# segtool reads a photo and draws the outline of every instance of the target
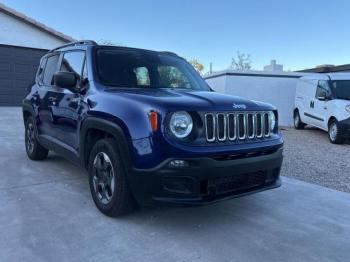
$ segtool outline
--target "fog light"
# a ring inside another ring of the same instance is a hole
[[[188,166],[188,162],[184,160],[173,160],[169,163],[169,167],[175,168],[184,167]]]

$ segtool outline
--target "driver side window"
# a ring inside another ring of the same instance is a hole
[[[331,96],[331,93],[329,85],[329,82],[324,80],[319,80],[318,83],[316,94],[316,99],[325,95],[325,96],[328,100]]]
[[[83,70],[85,58],[85,52],[81,51],[73,51],[69,52],[65,52],[63,57],[62,62],[60,69],[60,71],[69,72],[74,73],[78,79],[77,84],[77,88],[79,88],[79,84],[84,74]]]

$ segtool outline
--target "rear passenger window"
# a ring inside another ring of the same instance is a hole
[[[58,63],[59,55],[54,55],[47,58],[46,66],[44,71],[43,82],[46,85],[50,85],[54,84],[52,82],[54,73],[57,71],[57,65]]]
[[[70,72],[75,73],[79,80],[80,79],[82,74],[85,56],[85,53],[81,51],[76,51],[72,52],[68,52],[64,54],[61,66],[60,71]]]
[[[41,82],[42,82],[43,75],[45,66],[47,59],[45,58],[43,59],[42,59],[38,69],[37,72],[36,79],[37,79],[36,81],[40,83]]]

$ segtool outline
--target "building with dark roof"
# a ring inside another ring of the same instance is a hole
[[[25,96],[26,90],[33,80],[40,58],[47,50],[75,40],[73,38],[57,31],[23,14],[0,3],[0,106],[16,106],[20,105],[22,100]]]

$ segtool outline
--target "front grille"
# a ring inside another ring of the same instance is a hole
[[[213,141],[223,142],[228,140],[231,141],[238,141],[258,139],[270,137],[271,133],[270,126],[270,118],[268,112],[239,112],[235,113],[232,112],[228,113],[206,113],[204,117],[206,136],[206,140],[209,142],[215,142]]]
[[[222,194],[231,193],[237,191],[253,188],[265,185],[267,177],[267,170],[262,170],[260,171],[235,175],[225,177],[210,179],[206,181],[206,189],[202,184],[202,190],[203,190],[202,194],[211,194],[209,193]]]

